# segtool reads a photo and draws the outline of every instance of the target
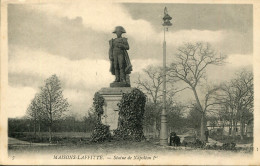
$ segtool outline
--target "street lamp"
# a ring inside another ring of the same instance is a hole
[[[165,35],[165,31],[169,29],[167,28],[173,24],[169,21],[173,18],[168,14],[167,8],[165,6],[164,11],[164,15],[163,19],[164,23],[162,24],[164,28],[164,33],[163,50],[163,107],[161,115],[161,122],[160,139],[160,145],[168,145],[168,138],[167,121],[166,104],[166,46]]]

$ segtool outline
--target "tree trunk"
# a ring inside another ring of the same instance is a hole
[[[237,121],[237,120],[235,120],[234,129],[234,133],[233,138],[235,142],[236,140],[238,130]]]
[[[49,110],[50,118],[49,131],[49,141],[51,144],[52,138],[52,126],[53,122],[52,113],[52,97],[50,93],[50,104],[49,108],[50,106]]]
[[[195,88],[192,87],[193,92],[198,106],[199,106],[201,113],[203,113],[203,109],[201,103],[200,103],[198,95]]]
[[[38,128],[38,135],[41,140],[41,123],[40,125],[41,121],[39,119]]]
[[[34,120],[34,138],[36,138],[36,120]]]
[[[206,129],[205,122],[205,112],[203,112],[203,109],[201,103],[200,103],[198,95],[196,90],[195,87],[192,87],[193,92],[197,103],[198,108],[199,107],[202,118],[201,119],[200,134],[201,140],[204,141],[206,140],[205,133],[205,127]]]
[[[244,138],[244,124],[241,116],[240,125],[240,137],[242,141]]]
[[[234,118],[233,120],[233,127],[232,125],[233,128],[232,133],[232,137],[235,138],[236,132],[236,122]]]
[[[202,113],[201,122],[200,135],[202,141],[206,141],[205,132],[205,127],[206,129],[205,122],[205,115],[206,114]]]
[[[98,115],[98,122],[102,123],[101,122],[101,115]]]
[[[229,122],[229,137],[232,133],[232,119],[230,119]]]
[[[39,121],[38,127],[38,131],[40,134],[41,130],[41,125]]]
[[[154,138],[158,137],[157,136],[157,130],[156,125],[156,121],[155,119],[153,128],[154,134]]]
[[[85,127],[85,131],[87,134],[87,122],[88,121],[84,120]]]
[[[52,135],[51,124],[49,127],[49,141],[51,144],[52,139]]]

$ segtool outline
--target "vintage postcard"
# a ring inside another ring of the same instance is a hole
[[[256,0],[240,1],[225,0],[217,1],[210,0],[192,1],[168,0],[143,1],[67,0],[1,0],[1,91],[0,132],[0,164],[7,165],[107,165],[223,165],[260,165],[260,134],[260,99],[260,75],[259,71],[260,59],[260,2]]]

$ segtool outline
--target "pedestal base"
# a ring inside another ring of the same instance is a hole
[[[110,87],[129,87],[131,86],[127,83],[121,82],[112,82],[114,83],[110,83]]]
[[[110,126],[110,130],[114,130],[117,129],[118,125],[118,113],[119,109],[117,105],[120,101],[122,98],[123,93],[129,93],[134,88],[126,87],[112,87],[110,88],[102,88],[102,89],[98,91],[104,98],[105,99],[104,108],[104,113],[102,117],[101,118],[102,123]]]

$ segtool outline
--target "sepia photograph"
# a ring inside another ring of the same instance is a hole
[[[27,164],[40,165],[72,164],[77,165],[103,164],[138,165],[174,165],[178,164],[223,165],[259,165],[259,114],[259,73],[257,68],[260,64],[259,53],[259,22],[260,4],[256,1],[217,1],[182,2],[176,1],[109,1],[77,0],[73,1],[3,0],[1,4],[1,68],[0,155],[0,164],[7,165]]]

